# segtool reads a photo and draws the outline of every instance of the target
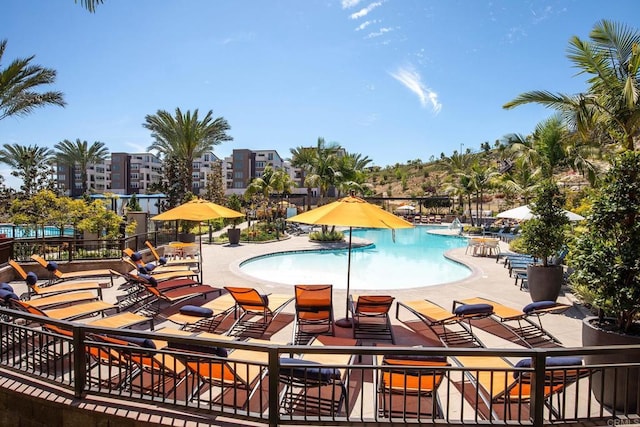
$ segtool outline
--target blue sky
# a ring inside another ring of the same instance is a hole
[[[148,131],[142,127],[145,116],[163,110],[198,109],[203,116],[209,109],[229,122],[234,140],[217,146],[214,151],[220,158],[229,155],[234,148],[275,149],[286,159],[292,147],[314,145],[319,137],[343,145],[348,151],[368,156],[380,166],[428,158],[470,147],[476,151],[484,141],[493,142],[512,132],[528,134],[552,112],[533,105],[503,111],[502,105],[524,91],[540,89],[571,93],[585,90],[584,76],[578,76],[565,56],[571,35],[586,38],[594,24],[604,18],[635,26],[640,7],[638,0],[601,1],[597,0],[465,0],[252,0],[182,0],[108,0],[92,15],[71,0],[4,0],[0,17],[0,39],[9,39],[1,67],[13,59],[35,55],[35,63],[58,70],[57,82],[47,89],[64,91],[67,108],[47,107],[23,117],[0,120],[0,143],[49,146],[65,139],[105,142],[111,151],[142,152],[153,142]],[[0,165],[0,173],[8,180],[8,171]]]

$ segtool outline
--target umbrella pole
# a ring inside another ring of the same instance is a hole
[[[340,319],[335,322],[336,326],[344,328],[349,328],[353,327],[352,319],[349,318],[349,304],[350,282],[350,270],[351,260],[352,238],[352,226],[349,229],[348,255],[348,268],[347,277],[346,300],[346,305],[345,318]]]
[[[200,282],[202,285],[203,281],[203,264],[202,243],[202,237],[201,226],[201,222],[199,222],[199,255],[198,253],[199,259],[200,278]]]

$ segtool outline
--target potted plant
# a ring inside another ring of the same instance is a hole
[[[191,243],[195,242],[195,233],[193,233],[193,229],[195,228],[197,223],[193,221],[185,220],[180,220],[180,228],[179,241],[187,243]]]
[[[239,244],[240,240],[241,230],[235,226],[243,219],[239,218],[232,218],[228,220],[231,224],[231,228],[227,228],[227,235],[229,240],[229,244],[235,245]],[[226,204],[228,208],[238,211],[242,210],[242,206],[241,199],[236,195],[231,195],[228,199]]]
[[[562,250],[566,243],[565,230],[568,223],[568,219],[563,209],[565,199],[554,182],[548,179],[541,186],[535,200],[531,205],[531,211],[534,217],[526,221],[522,226],[521,243],[526,252],[535,257],[539,261],[527,267],[527,278],[530,295],[533,301],[554,301],[558,298],[563,282],[563,266],[551,260]]]
[[[579,237],[572,253],[572,265],[574,271],[571,277],[572,290],[586,303],[596,310],[597,316],[586,318],[583,323],[582,339],[584,346],[627,344],[640,344],[640,325],[636,321],[640,308],[640,189],[640,153],[629,151],[618,156],[604,178],[604,183],[593,198],[591,215],[587,218],[587,231]],[[632,412],[637,411],[639,371],[635,369],[618,370],[616,381],[615,369],[606,369],[597,373],[592,380],[592,389],[597,399],[607,406]],[[640,359],[640,351],[626,351],[618,354],[602,356],[587,356],[588,363],[620,363],[635,362]],[[617,390],[604,386],[617,383]]]

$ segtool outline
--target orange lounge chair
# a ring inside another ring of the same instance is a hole
[[[151,285],[144,285],[147,292],[152,296],[151,301],[146,302],[144,306],[139,310],[149,310],[153,316],[154,315],[160,312],[162,303],[167,303],[171,305],[193,298],[201,296],[201,297],[206,298],[208,294],[215,292],[219,294],[221,293],[221,289],[206,285],[189,286],[172,289],[165,291]]]
[[[99,299],[93,292],[69,292],[65,293],[46,297],[35,298],[28,301],[31,306],[43,309],[51,308],[55,306],[66,305],[74,303],[91,301]]]
[[[133,270],[141,272],[145,274],[155,274],[179,271],[189,271],[190,267],[187,265],[162,265],[152,262],[144,262],[142,255],[138,252],[136,252],[129,248],[127,248],[122,251],[124,256],[122,258],[123,261],[132,266]]]
[[[442,416],[442,410],[436,391],[448,374],[443,368],[450,366],[445,356],[438,356],[414,354],[388,355],[377,355],[374,359],[378,367],[375,389],[377,394],[376,404],[378,416],[389,418],[413,418],[433,420]]]
[[[557,314],[562,313],[572,307],[570,305],[558,303],[554,301],[540,301],[529,304],[521,310],[516,309],[485,298],[477,297],[454,301],[454,307],[458,304],[490,304],[493,308],[493,314],[490,316],[515,335],[526,346],[531,348],[545,345],[550,343],[561,344],[559,340],[543,328],[541,321],[541,316],[545,314]],[[535,322],[530,318],[536,318],[538,322]]]
[[[62,272],[58,267],[57,263],[52,261],[48,261],[36,254],[32,254],[31,259],[35,261],[50,272],[50,277],[49,282],[53,283],[57,281],[61,281],[95,277],[109,277],[111,286],[114,284],[114,276],[119,276],[120,275],[117,271],[110,269],[104,269],[84,270],[72,272]]]
[[[483,343],[477,338],[473,332],[471,320],[489,317],[493,312],[493,307],[488,304],[471,304],[459,306],[455,308],[454,312],[449,311],[431,301],[426,300],[421,300],[402,302],[397,302],[396,318],[399,320],[400,307],[403,307],[414,315],[434,333],[444,346],[465,347],[485,347]],[[455,326],[456,330],[452,330]]]
[[[386,295],[360,295],[355,297],[352,295],[349,296],[349,305],[353,321],[353,338],[387,339],[394,343],[395,341],[389,315],[389,311],[394,301],[394,297]]]
[[[102,286],[97,282],[85,282],[63,283],[41,287],[37,285],[38,277],[32,272],[27,273],[16,261],[10,259],[9,263],[17,274],[24,280],[25,280],[28,286],[28,297],[31,298],[32,294],[43,296],[54,295],[67,292],[89,290],[96,290],[99,298],[102,299]]]
[[[295,344],[303,344],[308,342],[314,337],[319,334],[327,334],[333,336],[335,333],[332,294],[332,285],[308,285],[295,285],[295,310],[296,312],[293,339]]]
[[[292,295],[274,294],[265,295],[259,293],[255,288],[237,287],[231,287],[225,286],[226,291],[235,299],[235,304],[234,315],[237,319],[230,329],[229,334],[233,336],[246,335],[260,337],[264,333],[271,322],[294,298]]]
[[[179,325],[181,329],[214,331],[221,322],[233,312],[236,305],[236,300],[229,294],[224,294],[200,306],[185,306],[181,307],[180,312],[169,316],[168,320]]]
[[[12,303],[18,309],[33,314],[60,320],[72,320],[83,317],[92,316],[99,314],[104,314],[105,311],[113,309],[118,310],[117,306],[102,301],[84,302],[86,303],[77,304],[62,308],[41,309],[32,305],[28,301],[13,300]]]
[[[472,396],[474,400],[480,400],[473,403],[478,413],[490,420],[517,420],[529,422],[529,405],[533,392],[531,380],[531,359],[523,359],[514,365],[502,357],[490,356],[458,356],[453,359],[459,367],[463,368],[465,377],[469,379],[470,384],[462,381],[463,395]],[[546,357],[544,393],[545,404],[552,414],[557,414],[563,411],[559,394],[581,378],[589,375],[589,370],[579,368],[583,365],[581,357]],[[551,399],[555,395],[559,397],[555,405]],[[469,391],[463,389],[469,386],[475,388]]]

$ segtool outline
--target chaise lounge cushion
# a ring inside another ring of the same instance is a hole
[[[454,311],[455,316],[467,316],[479,314],[491,314],[493,311],[493,306],[489,304],[466,304],[458,306]]]
[[[0,285],[0,289],[3,289],[8,290],[12,292],[14,292],[14,290],[12,286],[5,282],[1,282]]]
[[[134,344],[140,347],[152,349],[156,349],[156,345],[152,339],[143,337],[124,336],[118,335],[114,335],[111,337]]]
[[[159,264],[162,265],[166,265],[167,261],[167,258],[165,257],[160,257],[158,260]]]
[[[140,278],[147,282],[148,285],[153,287],[157,287],[158,283],[156,279],[153,276],[143,273],[140,270],[139,274]]]
[[[32,286],[36,285],[38,279],[37,275],[33,272],[28,272],[25,280],[27,284],[27,285]]]
[[[179,309],[181,314],[191,316],[206,318],[213,317],[213,310],[209,308],[205,307],[190,305],[185,305]]]
[[[583,365],[583,360],[581,357],[561,356],[554,357],[547,357],[545,361],[546,367],[569,366],[579,366]],[[522,368],[530,368],[532,365],[532,359],[530,358],[520,360],[516,363],[515,367]],[[528,372],[522,372],[514,372],[513,376],[517,379],[522,375],[528,375]]]
[[[0,289],[0,299],[4,305],[8,305],[9,304],[11,300],[19,300],[19,298],[13,291],[5,289]]]
[[[332,368],[322,367],[321,363],[301,359],[282,357],[280,359],[281,366],[282,364],[293,365],[306,365],[303,367],[280,367],[280,375],[283,376],[299,380],[303,382],[309,382],[330,383],[332,380],[340,378],[340,370],[336,368]],[[307,365],[318,365],[316,366],[309,366]]]
[[[558,304],[554,301],[536,301],[538,302],[533,302],[525,306],[522,310],[525,314],[528,314],[534,311],[544,309],[550,308],[557,305]]]
[[[227,349],[221,347],[213,346],[173,342],[168,347],[179,350],[183,350],[196,353],[200,353],[214,355],[220,357],[227,357],[228,353]],[[207,363],[204,359],[202,363]]]
[[[134,262],[141,261],[142,259],[142,255],[138,252],[134,252],[130,257]]]
[[[51,272],[58,270],[58,265],[57,263],[53,261],[49,261],[47,264],[46,269]]]

